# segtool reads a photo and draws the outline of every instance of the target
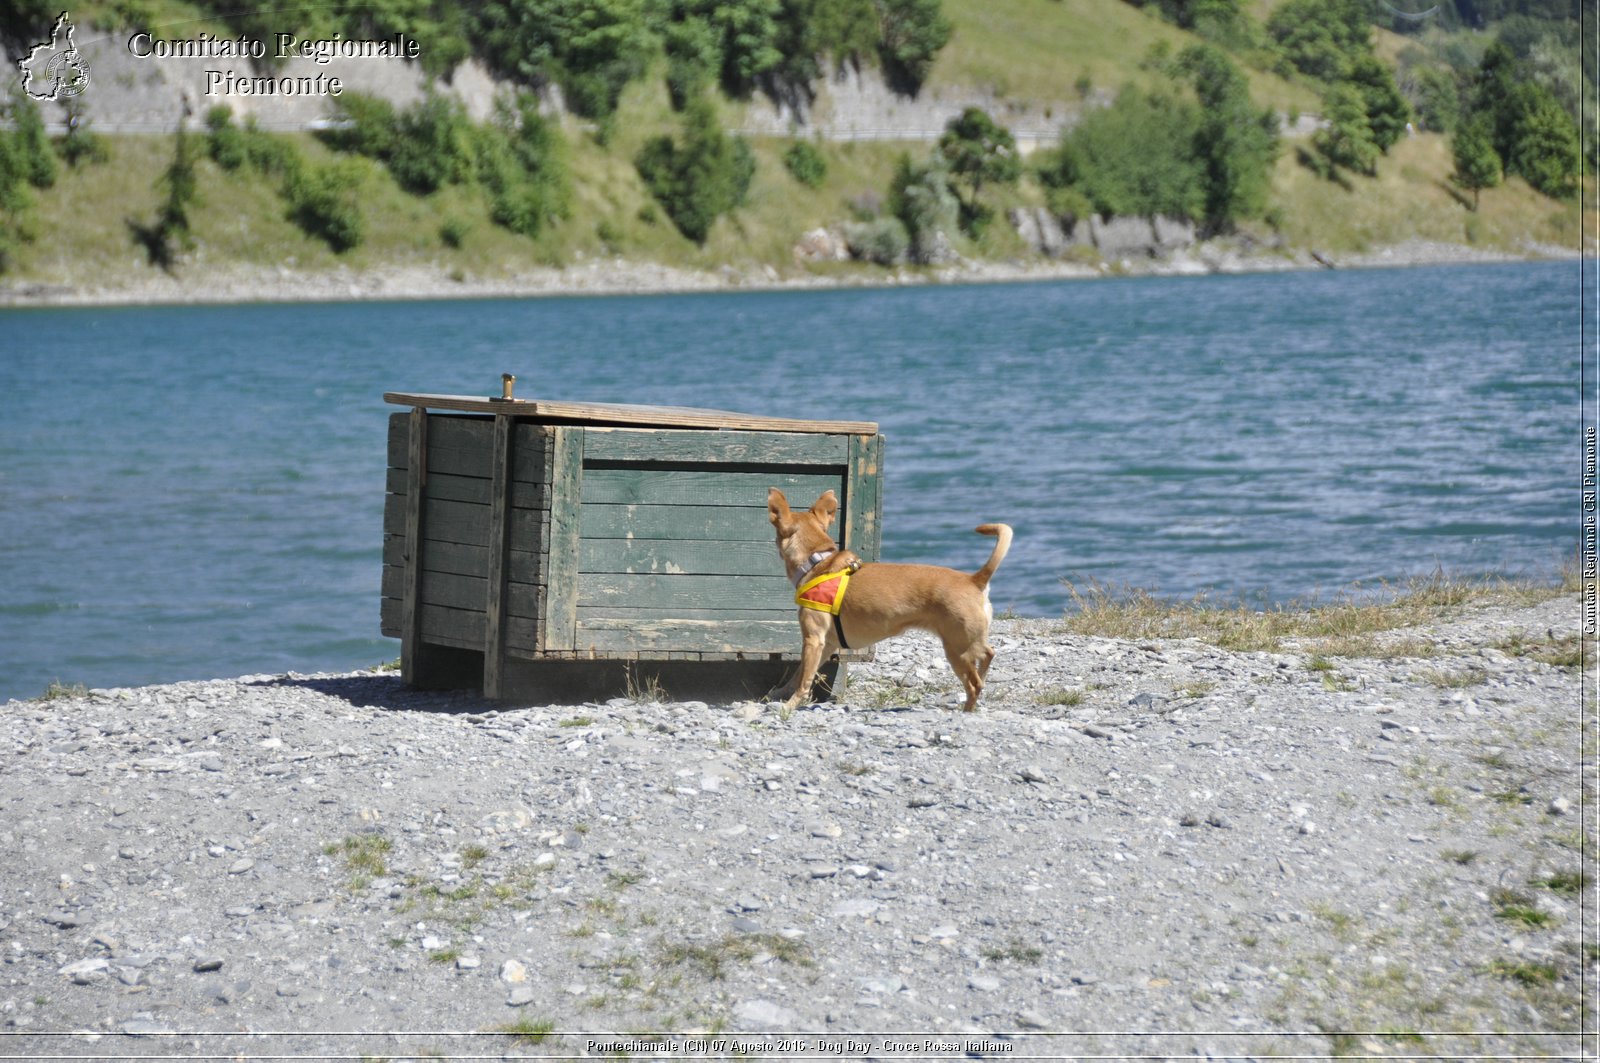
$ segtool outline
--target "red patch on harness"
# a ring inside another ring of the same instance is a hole
[[[848,573],[840,572],[834,574],[829,578],[797,594],[796,601],[800,603],[810,603],[815,607],[832,612],[836,611],[835,603],[841,591],[842,579]]]

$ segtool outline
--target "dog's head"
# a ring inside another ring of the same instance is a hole
[[[803,567],[810,555],[817,551],[834,548],[836,544],[826,530],[834,521],[839,505],[833,490],[826,491],[808,510],[795,511],[791,509],[783,492],[776,488],[770,488],[768,496],[769,519],[775,530],[778,550],[786,565],[792,569]]]

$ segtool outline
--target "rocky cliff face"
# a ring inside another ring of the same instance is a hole
[[[1059,258],[1074,248],[1091,248],[1108,260],[1130,258],[1161,258],[1187,251],[1196,243],[1197,233],[1193,222],[1160,216],[1106,218],[1094,215],[1065,225],[1046,208],[1016,208],[1008,212],[1008,219],[1021,237],[1034,251],[1048,258]]]
[[[105,133],[155,133],[172,131],[186,106],[197,116],[216,104],[228,104],[239,118],[254,117],[260,127],[277,132],[313,128],[327,119],[333,97],[326,87],[335,78],[343,91],[378,95],[402,107],[421,98],[429,82],[419,63],[394,57],[333,58],[321,63],[304,56],[292,56],[269,67],[246,56],[155,54],[128,29],[110,31],[85,25],[75,28],[75,42],[91,75],[83,100],[96,130]],[[874,140],[935,141],[950,120],[972,105],[981,108],[1012,129],[1022,153],[1053,143],[1081,109],[1061,102],[1025,102],[1003,99],[988,90],[963,87],[931,88],[912,98],[892,91],[876,70],[847,66],[810,88],[772,96],[756,93],[745,110],[739,131],[758,136],[807,135],[833,141]],[[467,60],[437,90],[457,97],[476,121],[489,118],[496,95],[518,87],[495,78],[478,60]],[[213,51],[237,39],[214,37],[186,50]],[[45,120],[58,126],[65,121],[65,112],[46,102]],[[177,44],[185,45],[215,31],[204,23]],[[17,60],[0,49],[0,67],[15,71]],[[552,109],[562,106],[558,88],[545,94]],[[264,41],[269,57],[276,42]]]

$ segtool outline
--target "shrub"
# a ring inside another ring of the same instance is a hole
[[[797,141],[784,153],[783,160],[786,168],[793,177],[802,184],[813,189],[820,187],[826,179],[828,169],[826,159],[814,145],[806,141]]]
[[[960,204],[949,184],[949,167],[943,155],[935,152],[922,164],[913,163],[909,156],[902,156],[892,185],[889,204],[890,212],[901,220],[909,234],[911,258],[920,264],[930,264],[947,249],[949,237],[959,229]]]
[[[1194,149],[1201,118],[1195,107],[1174,97],[1126,87],[1109,107],[1093,110],[1064,135],[1059,148],[1042,161],[1039,179],[1049,188],[1077,188],[1098,213],[1106,215],[1163,215],[1187,218],[1201,217],[1206,200],[1203,169]]]
[[[647,142],[635,158],[635,167],[649,190],[684,236],[703,245],[716,218],[742,205],[754,174],[755,162],[747,143],[741,138],[728,136],[718,125],[715,109],[703,98],[692,103],[685,111],[685,126],[681,144],[664,135]]]
[[[564,143],[557,128],[538,113],[535,99],[524,93],[515,103],[500,105],[494,123],[477,130],[477,170],[491,197],[491,219],[498,225],[530,238],[537,237],[547,223],[569,215],[569,191]]]
[[[395,134],[387,160],[389,170],[401,187],[416,194],[430,194],[446,184],[459,183],[470,179],[473,172],[472,128],[461,104],[453,99],[430,92],[424,99],[398,116],[395,126]]]
[[[53,186],[57,175],[55,157],[50,145],[38,107],[18,86],[13,91],[11,100],[6,112],[12,127],[10,136],[15,154],[13,164],[19,168],[23,181],[36,188],[43,189]]]
[[[99,164],[110,159],[110,149],[105,141],[91,130],[86,105],[80,96],[66,97],[63,102],[66,113],[66,132],[56,144],[56,150],[64,161],[74,168],[83,163]]]
[[[207,142],[208,152],[213,160],[225,170],[234,171],[244,166],[249,160],[246,138],[242,130],[232,122],[232,109],[227,104],[218,104],[207,111],[205,121],[208,131]]]
[[[253,115],[242,128],[233,123],[231,109],[226,105],[217,105],[209,110],[206,116],[208,153],[224,170],[233,171],[246,167],[265,175],[286,177],[300,166],[299,154],[292,142],[260,130]]]
[[[360,245],[364,236],[364,221],[360,210],[358,193],[362,175],[359,167],[348,160],[302,169],[290,175],[285,187],[290,219],[309,235],[323,240],[338,254]]]
[[[972,190],[966,206],[969,219],[979,215],[979,196],[985,183],[1014,184],[1021,175],[1021,166],[1014,139],[1009,130],[993,121],[985,111],[970,106],[949,122],[939,142],[939,149],[949,166],[952,175],[966,181]]]
[[[319,138],[336,150],[357,154],[386,161],[394,150],[398,127],[398,120],[393,105],[383,98],[356,92],[345,92],[334,100],[332,126],[318,133]]]
[[[848,224],[845,228],[845,239],[851,253],[854,257],[882,265],[892,265],[905,261],[910,247],[910,238],[905,224],[897,217],[885,217],[871,221]]]
[[[440,238],[443,244],[452,249],[461,249],[470,230],[469,225],[464,221],[455,217],[448,217],[441,223],[439,231]]]

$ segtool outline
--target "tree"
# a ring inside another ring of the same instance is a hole
[[[1379,151],[1363,103],[1356,89],[1347,84],[1335,84],[1324,96],[1324,115],[1329,125],[1313,135],[1313,144],[1326,161],[1333,166],[1368,175],[1375,174]]]
[[[1351,63],[1358,56],[1371,51],[1371,30],[1368,7],[1360,0],[1287,0],[1270,15],[1266,25],[1268,33],[1278,44],[1287,62],[1295,69],[1312,77],[1328,81],[1343,81],[1349,77]]]
[[[1536,83],[1527,82],[1520,85],[1507,107],[1514,112],[1513,139],[1504,157],[1507,169],[1521,176],[1538,191],[1553,197],[1563,197],[1571,194],[1576,185],[1580,147],[1576,127],[1567,113],[1547,90]]]
[[[653,0],[487,0],[478,13],[479,37],[487,59],[498,71],[521,83],[533,85],[558,81],[572,110],[598,121],[603,138],[624,87],[643,73],[658,46],[656,6]]]
[[[634,159],[641,178],[684,236],[703,245],[716,219],[743,204],[755,169],[754,157],[744,139],[728,136],[721,128],[713,105],[702,97],[690,103],[685,112],[684,132],[681,144],[666,135],[649,140]]]
[[[194,247],[188,212],[197,195],[197,181],[195,169],[195,151],[187,127],[188,115],[187,107],[179,119],[174,138],[173,158],[157,181],[157,187],[162,193],[162,200],[153,223],[146,225],[131,219],[127,223],[136,241],[144,247],[151,263],[168,272],[175,269],[178,252]]]
[[[930,70],[935,57],[948,41],[954,28],[942,12],[940,0],[874,0],[879,20],[879,57],[890,84],[912,95],[919,91]]]
[[[965,206],[969,218],[976,219],[981,215],[979,196],[985,183],[1012,184],[1021,176],[1021,166],[1014,138],[1008,129],[994,122],[986,112],[976,107],[970,107],[949,122],[939,142],[939,150],[948,163],[952,176],[967,183],[970,188],[970,196]]]
[[[879,40],[879,16],[874,0],[782,0],[777,46],[782,58],[771,74],[791,88],[807,86],[824,72],[818,60],[826,58],[836,67],[847,62],[858,62],[875,55]]]
[[[1494,149],[1487,122],[1480,119],[1463,125],[1452,137],[1452,151],[1454,162],[1453,180],[1459,185],[1473,193],[1472,211],[1478,211],[1480,189],[1498,186],[1502,176],[1501,159]]]
[[[1277,116],[1270,108],[1257,110],[1250,99],[1247,79],[1221,51],[1211,45],[1193,46],[1180,55],[1177,68],[1193,81],[1200,106],[1199,120],[1194,139],[1194,153],[1201,167],[1204,196],[1203,219],[1211,232],[1227,232],[1238,218],[1259,215],[1265,209],[1271,169],[1278,150]]]
[[[1548,89],[1529,76],[1525,66],[1502,40],[1486,49],[1469,98],[1468,121],[1484,120],[1493,149],[1502,161],[1506,173],[1520,175],[1538,191],[1555,197],[1570,194],[1577,180],[1580,147],[1576,124]]]
[[[1411,107],[1399,91],[1392,70],[1370,53],[1355,58],[1351,63],[1350,82],[1360,95],[1374,143],[1383,154],[1403,136],[1412,118]]]
[[[1200,120],[1197,108],[1169,95],[1143,92],[1131,86],[1123,89],[1109,107],[1092,110],[1064,135],[1059,148],[1041,165],[1040,178],[1049,188],[1078,190],[1100,214],[1145,216],[1160,215],[1190,219],[1202,218],[1206,205],[1205,175],[1194,149]]]

